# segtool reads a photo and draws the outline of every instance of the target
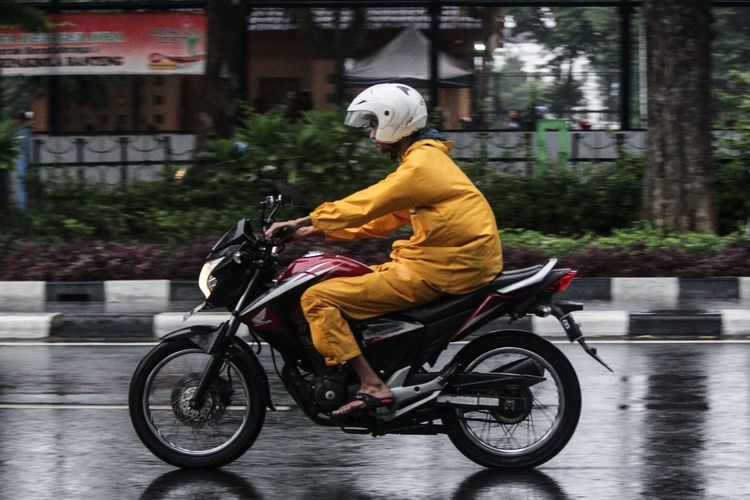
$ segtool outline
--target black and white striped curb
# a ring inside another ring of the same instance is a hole
[[[200,301],[204,298],[195,281],[145,280],[108,280],[93,282],[56,282],[34,281],[12,281],[0,282],[0,310],[3,303],[15,304],[20,303],[38,306],[50,302],[103,302],[126,303],[167,303],[177,301]]]
[[[3,303],[22,303],[32,305],[42,305],[47,302],[68,302],[165,303],[177,301],[202,301],[203,297],[195,281],[145,280],[110,280],[97,282],[70,282],[12,281],[0,282],[0,311]],[[689,299],[701,300],[743,299],[750,300],[750,277],[678,278],[665,277],[655,278],[645,277],[617,278],[576,278],[562,297],[573,299],[613,301],[660,301],[665,302]]]
[[[160,338],[172,331],[191,325],[217,325],[229,319],[229,313],[201,313],[183,322],[183,313],[172,312],[151,314],[137,313],[10,313],[0,314],[0,338],[24,340],[39,339],[85,339],[108,340],[136,339],[140,340]],[[645,336],[696,337],[725,337],[750,336],[750,309],[723,309],[715,311],[668,311],[634,312],[618,310],[581,311],[574,313],[575,320],[581,324],[583,332],[587,337],[641,337]],[[531,331],[545,337],[566,337],[559,322],[554,318],[527,317],[512,323],[502,319],[484,328],[495,329],[509,328]]]
[[[177,282],[166,280],[146,280],[142,281],[114,281],[75,283],[33,282],[0,282],[0,311],[3,304],[30,306],[43,307],[46,302],[102,302],[113,306],[104,308],[107,312],[84,312],[0,313],[0,338],[11,339],[77,338],[116,339],[153,339],[190,324],[218,324],[230,318],[228,313],[203,313],[183,323],[183,313],[169,312],[139,312],[138,304],[147,304],[149,310],[166,310],[171,301],[199,302],[203,298],[194,282]],[[736,336],[750,335],[750,309],[678,310],[676,306],[680,300],[750,300],[750,278],[746,277],[699,279],[659,278],[592,278],[575,280],[564,296],[571,299],[594,300],[654,302],[660,304],[675,303],[675,308],[651,311],[607,310],[585,310],[573,314],[588,337],[666,335],[697,337]],[[510,327],[530,330],[544,336],[564,336],[556,319],[532,317],[513,323]],[[509,327],[500,320],[492,327]]]

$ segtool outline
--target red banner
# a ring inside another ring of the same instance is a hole
[[[69,13],[49,16],[55,26],[54,32],[34,33],[17,30],[0,29],[0,75],[139,74],[202,74],[204,70],[206,49],[206,23],[204,13]]]

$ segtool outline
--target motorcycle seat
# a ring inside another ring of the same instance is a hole
[[[490,290],[497,290],[527,278],[538,272],[543,266],[538,265],[526,268],[501,272],[492,282],[464,295],[447,295],[425,305],[398,312],[398,315],[424,324],[434,322],[457,313],[471,309],[479,305]]]

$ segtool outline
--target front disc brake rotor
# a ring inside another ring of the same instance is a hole
[[[212,384],[206,392],[203,404],[200,408],[192,408],[190,402],[197,388],[201,375],[194,372],[180,379],[174,387],[171,394],[171,405],[175,416],[180,422],[193,427],[199,427],[212,420],[218,420],[223,414],[229,402],[227,397],[222,397],[222,391],[218,391],[219,387],[225,387],[229,384],[221,377],[216,383]]]

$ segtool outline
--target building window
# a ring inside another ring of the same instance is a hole
[[[153,85],[156,86],[163,86],[164,84],[164,77],[162,76],[154,76],[153,79]]]
[[[163,95],[154,95],[153,98],[153,104],[156,105],[164,105],[165,101],[165,99]]]
[[[154,123],[158,125],[163,125],[165,120],[165,119],[164,115],[160,114],[156,114],[153,118],[154,119]]]

